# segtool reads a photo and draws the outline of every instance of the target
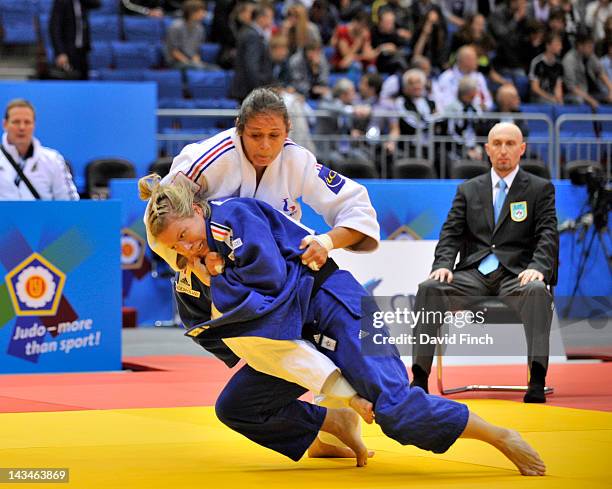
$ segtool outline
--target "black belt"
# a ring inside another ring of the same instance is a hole
[[[309,269],[314,278],[313,287],[311,293],[312,298],[318,291],[322,285],[339,267],[333,259],[329,258],[328,259],[320,270],[316,271]]]

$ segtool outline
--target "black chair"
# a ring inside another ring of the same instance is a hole
[[[602,168],[599,162],[592,160],[574,160],[569,162],[564,166],[563,173],[563,177],[571,179],[574,184],[586,184],[586,174],[592,172],[601,172]]]
[[[450,179],[470,179],[490,171],[490,167],[489,163],[485,161],[469,160],[460,160],[451,162],[450,167]]]
[[[438,178],[435,169],[431,161],[415,158],[406,158],[397,160],[393,168],[393,178],[400,179],[434,179]]]
[[[355,179],[375,179],[380,177],[374,165],[365,162],[357,161],[345,162],[334,164],[334,169],[339,173],[347,177]]]
[[[169,156],[164,156],[166,157],[161,157],[151,164],[149,168],[149,173],[155,173],[162,177],[162,178],[166,176],[169,172],[173,161],[173,157]]]
[[[520,161],[520,167],[524,170],[539,177],[544,178],[550,180],[551,178],[550,172],[543,161],[538,159],[525,159]]]
[[[116,178],[135,178],[136,174],[135,168],[133,164],[125,159],[115,158],[105,158],[90,161],[87,165],[86,170],[86,188],[89,198],[94,199],[104,199],[108,198],[109,190],[109,180]]]

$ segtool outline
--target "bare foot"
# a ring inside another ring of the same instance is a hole
[[[544,462],[536,451],[523,439],[519,433],[513,430],[506,430],[507,434],[500,438],[499,442],[495,444],[497,448],[509,458],[518,468],[522,475],[529,476],[541,476],[545,475],[546,469]]]
[[[354,451],[350,448],[328,444],[322,441],[317,437],[308,450],[308,457],[313,458],[355,458],[356,456]],[[376,452],[372,450],[368,450],[368,458],[372,458]]]
[[[373,404],[369,401],[365,399],[358,395],[355,395],[350,399],[349,404],[363,419],[367,424],[372,424],[374,419]]]
[[[328,409],[327,414],[323,423],[321,430],[331,434],[338,438],[342,442],[354,452],[358,468],[367,465],[368,451],[365,445],[361,439],[358,432],[355,428],[356,423],[358,423],[358,416],[352,409],[344,408],[339,409]]]

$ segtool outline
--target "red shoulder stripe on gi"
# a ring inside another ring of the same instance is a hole
[[[212,147],[199,157],[191,166],[186,175],[192,180],[197,181],[202,170],[203,170],[213,162],[212,158],[216,159],[215,156],[219,156],[221,152],[223,153],[230,149],[234,148],[234,144],[229,136]]]
[[[231,228],[222,225],[217,223],[211,222],[210,226],[212,235],[215,240],[223,242],[230,236],[232,232]]]

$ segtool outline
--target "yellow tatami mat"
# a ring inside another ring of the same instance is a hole
[[[548,466],[548,475],[543,478],[523,478],[504,457],[493,448],[477,441],[460,440],[444,455],[436,455],[411,447],[403,447],[384,436],[376,426],[364,426],[365,443],[377,452],[366,468],[355,468],[352,459],[303,459],[297,463],[258,446],[230,430],[217,421],[213,407],[74,411],[65,412],[0,414],[0,467],[66,467],[70,469],[70,482],[66,484],[45,484],[41,487],[154,489],[197,488],[201,489],[260,488],[320,489],[329,488],[484,488],[611,488],[612,413],[516,403],[507,401],[478,400],[466,402],[472,409],[489,421],[517,429],[540,453]],[[38,484],[18,484],[20,488],[42,486]]]

